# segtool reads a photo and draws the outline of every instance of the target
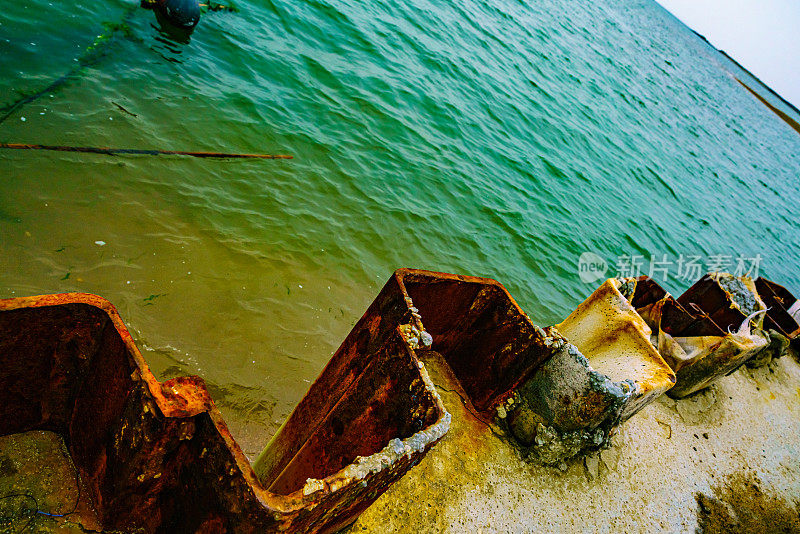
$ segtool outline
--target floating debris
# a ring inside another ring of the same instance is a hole
[[[13,143],[0,143],[0,149],[61,151],[111,155],[149,155],[153,156],[168,155],[180,155],[201,158],[210,158],[257,159],[294,159],[291,155],[254,154],[211,152],[185,151],[150,149],[115,148],[101,147],[88,147],[66,146]]]
[[[137,114],[130,111],[121,105],[116,102],[112,101],[110,102],[115,105],[118,109],[124,113],[134,117],[138,117],[138,115]]]

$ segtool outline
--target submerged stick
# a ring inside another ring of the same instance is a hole
[[[31,144],[11,143],[0,143],[0,148],[9,149],[48,150],[55,151],[78,152],[111,155],[123,154],[146,155],[182,155],[203,158],[235,158],[266,159],[293,159],[293,156],[288,155],[247,154],[212,152],[178,151],[141,149],[112,148],[100,147],[86,147],[64,146]]]
[[[3,108],[0,111],[5,111],[0,118],[0,123],[4,122],[7,119],[18,109],[23,106],[38,99],[43,95],[56,89],[68,80],[77,72],[83,68],[79,67],[62,76],[43,89],[36,92],[28,96],[24,97],[9,105]]]
[[[128,21],[132,16],[138,6],[134,4],[130,6],[124,11],[122,21],[118,23],[103,23],[105,30],[102,34],[97,36],[77,60],[77,64],[66,73],[44,88],[4,106],[0,107],[0,125],[20,108],[38,99],[44,95],[53,92],[70,80],[77,77],[88,67],[96,63],[106,55],[108,46],[112,43],[112,39],[117,32],[123,32],[128,38],[132,35],[127,25]]]

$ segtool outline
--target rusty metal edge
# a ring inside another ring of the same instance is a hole
[[[398,268],[393,274],[397,279],[400,286],[406,297],[407,303],[411,301],[403,281],[406,276],[421,276],[449,281],[457,281],[495,287],[502,292],[521,318],[534,330],[542,331],[541,327],[533,322],[528,315],[520,306],[504,285],[500,282],[491,278],[440,272],[413,268]],[[535,373],[538,367],[529,369],[525,373],[521,373],[505,393],[497,397],[493,402],[491,408],[487,413],[494,412],[496,408],[505,404],[514,394],[515,390]]]

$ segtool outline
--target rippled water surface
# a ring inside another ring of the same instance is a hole
[[[0,152],[0,297],[71,291],[99,293],[116,304],[159,378],[197,372],[204,377],[246,452],[253,457],[290,411],[394,269],[405,266],[493,277],[503,282],[535,322],[550,325],[564,316],[595,287],[578,278],[577,257],[589,250],[608,260],[610,276],[619,255],[651,257],[762,255],[761,272],[800,293],[800,245],[797,207],[800,203],[800,136],[737,84],[718,54],[651,1],[429,2],[424,0],[372,3],[347,0],[237,0],[238,13],[208,12],[187,44],[172,42],[154,28],[154,15],[129,2],[55,2],[29,0],[7,4],[0,14],[0,106],[43,88],[69,71],[77,71],[65,84],[13,113],[0,127],[0,142],[293,154],[292,161],[203,160],[185,157],[118,156],[4,150]],[[678,293],[688,286],[672,266],[668,286]]]

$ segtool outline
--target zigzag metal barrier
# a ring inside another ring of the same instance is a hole
[[[407,269],[395,272],[252,468],[235,442],[200,377],[182,377],[159,383],[153,376],[112,304],[97,296],[77,293],[0,300],[0,436],[40,429],[53,431],[63,436],[85,492],[80,498],[91,501],[96,514],[85,528],[156,532],[332,532],[349,524],[422,457],[448,431],[450,419],[419,357],[429,349],[442,354],[480,414],[498,423],[516,443],[547,463],[559,462],[583,450],[603,447],[617,425],[674,385],[675,375],[649,341],[653,331],[634,306],[647,300],[660,301],[665,296],[646,284],[629,281],[608,280],[557,328],[539,328],[523,313],[502,285],[493,280]]]

